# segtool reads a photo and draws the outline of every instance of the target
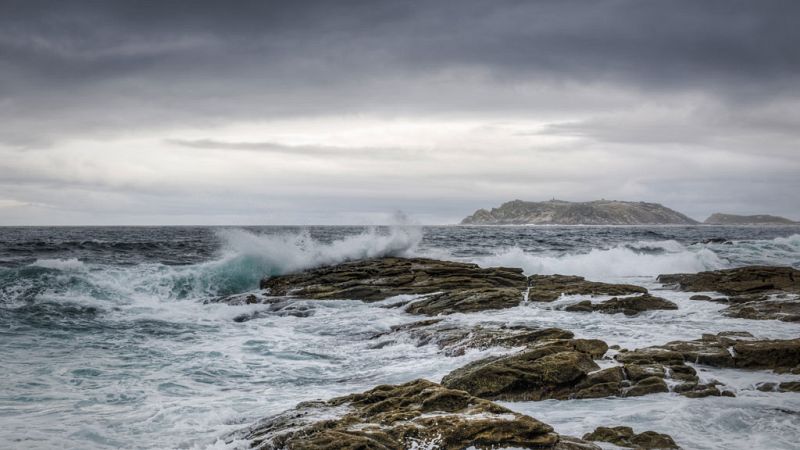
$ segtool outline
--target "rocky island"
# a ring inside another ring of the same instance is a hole
[[[739,215],[718,213],[714,213],[706,219],[703,223],[707,225],[799,225],[800,223],[783,217],[770,215]]]
[[[619,201],[615,200],[600,200],[585,202],[554,201],[535,202],[516,200],[504,203],[500,207],[489,210],[481,209],[461,221],[461,225],[674,225],[693,225],[699,223],[685,215],[657,203]]]

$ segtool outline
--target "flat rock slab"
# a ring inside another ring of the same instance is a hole
[[[790,299],[772,298],[774,299],[760,300],[734,304],[722,310],[722,314],[729,317],[756,320],[778,320],[788,322],[800,322],[800,299],[794,298]]]
[[[800,322],[800,271],[791,267],[748,266],[739,268],[702,272],[695,274],[677,274],[659,275],[658,281],[665,285],[672,286],[684,291],[695,292],[717,292],[727,295],[729,298],[715,298],[705,295],[693,295],[691,299],[726,303],[731,305],[722,311],[722,314],[729,317],[756,320],[779,320],[789,322]]]
[[[477,349],[484,350],[492,347],[511,348],[531,346],[540,342],[557,339],[570,339],[574,337],[573,333],[559,328],[537,328],[525,326],[510,326],[500,323],[487,323],[469,326],[445,322],[441,319],[430,319],[391,327],[390,331],[377,334],[370,338],[376,342],[370,347],[375,348],[381,348],[392,343],[401,338],[414,340],[418,346],[434,344],[447,356],[462,356],[468,349]]]
[[[314,269],[299,273],[265,278],[261,282],[261,287],[268,296],[290,296],[307,299],[335,299],[373,302],[400,295],[416,295],[425,297],[407,303],[406,311],[413,314],[432,316],[509,308],[517,306],[527,297],[529,301],[552,301],[563,295],[618,295],[647,294],[647,289],[638,286],[587,281],[583,277],[556,275],[536,275],[526,278],[522,269],[501,267],[483,268],[471,263],[444,261],[422,258],[405,258],[387,257],[345,263],[334,266]]]
[[[762,370],[771,370],[781,373],[800,373],[800,339],[780,340],[757,340],[748,332],[723,332],[715,335],[709,334],[703,335],[701,339],[690,341],[674,341],[661,346],[651,347],[620,353],[615,357],[619,362],[644,364],[655,363],[673,363],[684,361],[717,367]]]
[[[261,288],[268,290],[270,295],[278,296],[292,295],[310,299],[349,299],[369,302],[382,300],[394,296],[408,294],[414,295],[456,291],[496,289],[512,289],[519,293],[520,300],[523,291],[527,288],[527,278],[521,269],[511,268],[481,268],[475,264],[419,258],[400,258],[389,257],[356,261],[333,266],[314,269],[300,273],[266,278],[261,281]]]
[[[383,385],[362,393],[316,402],[306,402],[287,412],[267,419],[234,437],[249,439],[255,449],[319,450],[354,449],[402,450],[413,448],[463,449],[471,446],[483,449],[505,447],[571,450],[587,449],[600,450],[597,446],[578,439],[561,437],[548,425],[528,416],[517,413],[489,401],[477,398],[463,391],[450,389],[422,379],[399,385]]]
[[[677,310],[678,306],[674,303],[668,300],[648,294],[630,297],[617,297],[598,303],[593,303],[587,300],[565,307],[564,310],[574,312],[599,312],[607,314],[613,314],[622,313],[628,316],[634,316],[642,312],[653,310]]]
[[[743,296],[776,292],[789,292],[800,293],[800,270],[789,267],[757,266],[748,266],[739,268],[702,272],[694,274],[670,274],[658,276],[658,281],[666,285],[672,285],[684,291],[695,292],[718,292],[730,296]]]
[[[464,390],[476,396],[494,400],[526,400],[563,399],[570,398],[576,386],[586,379],[589,374],[600,368],[592,359],[602,357],[609,347],[603,341],[582,339],[557,339],[538,343],[519,353],[500,357],[491,357],[476,361],[453,371],[442,379],[442,384],[450,388]]]
[[[532,275],[529,279],[530,287],[528,294],[528,301],[549,302],[557,300],[563,295],[588,295],[592,296],[603,295],[609,295],[620,296],[638,294],[644,294],[648,292],[644,287],[627,284],[616,284],[588,281],[579,276],[557,275]]]
[[[450,388],[464,390],[476,396],[492,400],[523,401],[536,401],[548,399],[578,399],[639,396],[672,391],[687,397],[730,396],[734,394],[718,389],[719,382],[701,383],[695,370],[687,364],[682,353],[661,348],[645,349],[617,354],[618,365],[601,370],[594,360],[602,357],[608,348],[605,342],[597,340],[577,339],[553,339],[532,342],[525,350],[511,355],[491,357],[476,361],[453,371],[442,379],[442,384]]]
[[[591,433],[587,433],[582,438],[586,440],[607,442],[618,446],[639,449],[680,449],[670,435],[649,431],[636,434],[631,427],[623,426],[616,427],[598,427]]]

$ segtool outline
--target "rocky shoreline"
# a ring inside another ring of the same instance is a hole
[[[445,375],[439,383],[419,379],[404,384],[379,386],[365,392],[327,400],[302,403],[294,409],[262,421],[235,436],[249,440],[256,449],[314,449],[499,448],[596,449],[595,440],[633,448],[679,448],[671,437],[652,430],[638,433],[623,425],[610,424],[580,438],[557,435],[549,425],[501,406],[492,401],[533,401],[645,396],[658,393],[694,398],[736,395],[720,381],[700,378],[696,366],[771,371],[784,374],[800,374],[800,339],[768,340],[738,330],[703,335],[695,339],[636,349],[612,348],[603,340],[576,338],[572,332],[558,328],[538,328],[490,322],[464,326],[443,320],[446,315],[512,308],[527,302],[547,302],[576,297],[576,301],[561,308],[576,315],[594,313],[634,315],[653,310],[677,310],[678,305],[634,285],[596,282],[569,275],[524,275],[520,268],[482,268],[474,264],[419,258],[386,258],[345,263],[262,280],[262,294],[221,299],[231,304],[264,303],[274,312],[301,315],[305,309],[298,303],[311,300],[339,300],[381,302],[380,307],[403,308],[407,313],[431,318],[395,326],[387,331],[365,337],[377,350],[401,338],[421,345],[435,345],[445,357],[462,355],[470,349],[504,348],[503,353],[476,360]],[[661,275],[657,281],[682,291],[699,293],[692,300],[731,303],[722,314],[747,319],[797,321],[800,271],[789,267],[751,267],[709,272]],[[800,390],[799,381],[758,383],[758,391],[793,392]],[[613,298],[593,300],[597,296]]]

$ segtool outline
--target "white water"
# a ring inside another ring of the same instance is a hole
[[[260,418],[283,411],[301,401],[362,391],[382,383],[399,383],[422,377],[438,382],[447,372],[498,350],[474,351],[453,359],[403,337],[386,347],[371,350],[369,336],[398,324],[420,320],[418,316],[355,301],[305,301],[314,314],[310,317],[280,316],[263,305],[232,306],[200,303],[223,292],[240,292],[267,273],[276,274],[360,258],[387,255],[447,255],[444,248],[422,248],[419,228],[399,227],[386,233],[368,232],[327,243],[317,242],[307,234],[259,235],[239,230],[221,231],[223,246],[216,260],[188,266],[169,266],[153,263],[134,266],[99,266],[72,259],[40,259],[29,267],[42,271],[50,288],[36,295],[39,302],[67,303],[98,308],[99,319],[78,317],[70,329],[8,333],[0,338],[25,357],[3,358],[4,382],[0,397],[0,448],[235,448],[217,439]],[[703,333],[744,329],[763,339],[800,337],[800,324],[724,318],[719,312],[723,305],[688,300],[689,294],[662,290],[653,277],[660,273],[698,271],[763,260],[784,264],[800,261],[800,235],[786,238],[738,242],[733,245],[683,245],[674,241],[648,241],[572,254],[528,253],[517,247],[498,249],[494,255],[468,258],[484,265],[522,266],[528,273],[580,274],[599,281],[621,279],[644,286],[680,305],[677,311],[648,312],[638,316],[568,313],[557,308],[582,298],[565,298],[550,304],[531,303],[501,311],[447,316],[446,320],[470,325],[487,321],[571,329],[578,337],[597,338],[631,349],[675,340],[697,338]],[[718,379],[737,392],[737,398],[686,399],[670,393],[627,399],[507,403],[509,407],[554,425],[559,432],[580,436],[598,426],[630,425],[637,431],[652,430],[669,433],[685,448],[730,449],[770,448],[791,450],[800,440],[800,394],[763,393],[752,389],[756,382],[776,380],[776,375],[764,372],[706,370],[701,374]],[[244,323],[233,322],[234,317],[258,312],[264,316]]]
[[[638,242],[634,244],[622,245],[607,249],[593,249],[586,253],[560,256],[530,254],[517,247],[505,249],[492,256],[481,258],[477,260],[483,266],[495,266],[521,267],[529,274],[561,274],[580,275],[598,280],[636,276],[655,276],[666,273],[691,273],[722,268],[726,265],[711,249],[703,248],[690,249],[675,241],[662,241],[660,242]],[[638,249],[656,250],[660,253],[647,253]]]

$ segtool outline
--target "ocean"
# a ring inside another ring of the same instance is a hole
[[[444,357],[435,346],[399,341],[381,348],[370,348],[369,337],[394,325],[420,320],[402,311],[356,301],[302,301],[306,313],[295,315],[269,311],[267,305],[230,306],[213,301],[223,297],[257,290],[260,278],[356,259],[389,255],[430,257],[523,268],[527,274],[575,274],[594,280],[639,284],[680,305],[678,311],[651,311],[635,316],[571,313],[558,310],[558,303],[526,303],[512,309],[446,316],[447,321],[468,323],[493,322],[564,328],[584,338],[597,338],[632,349],[721,331],[746,330],[761,338],[800,338],[800,323],[726,318],[719,313],[724,304],[687,300],[690,294],[663,289],[654,278],[661,273],[693,272],[755,264],[800,266],[800,227],[722,227],[700,226],[620,227],[434,227],[398,226],[394,227],[38,227],[0,228],[0,448],[48,449],[175,448],[196,449],[241,447],[247,443],[225,441],[225,435],[304,401],[363,391],[376,385],[425,378],[438,382],[448,371],[501,350],[475,350],[456,357]],[[800,394],[763,392],[752,389],[755,382],[798,379],[769,372],[703,368],[701,376],[721,380],[738,396],[691,399],[667,393],[633,398],[502,403],[554,426],[559,433],[580,436],[600,425],[624,425],[671,434],[686,449],[796,449],[800,440]],[[233,319],[258,312],[251,321]]]

